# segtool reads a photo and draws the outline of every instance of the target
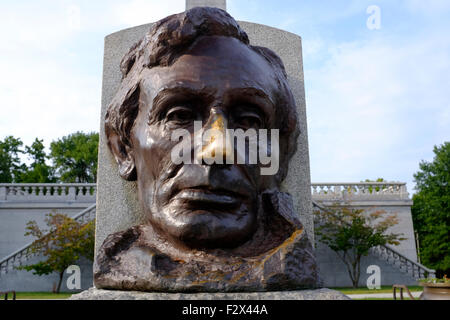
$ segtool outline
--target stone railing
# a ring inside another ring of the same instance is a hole
[[[369,251],[373,254],[377,255],[381,259],[394,267],[416,279],[416,280],[429,277],[430,278],[435,278],[435,270],[430,269],[417,262],[410,259],[398,252],[392,248],[386,245],[374,247]],[[326,207],[313,201],[313,210],[319,210],[324,211],[328,213],[331,213]]]
[[[0,184],[0,202],[65,202],[69,201],[86,202],[96,202],[96,183],[88,184],[80,184],[76,183],[70,184],[59,184],[31,183],[29,184]]]
[[[395,267],[401,271],[401,272],[409,274],[412,277],[417,280],[427,278],[435,278],[435,270],[430,269],[406,257],[394,249],[387,246],[376,246],[369,251],[376,255],[389,264]]]
[[[89,202],[95,202],[96,196],[96,184],[80,184],[76,183],[70,184],[41,184],[0,184],[0,202],[64,202],[68,201]],[[365,183],[313,183],[311,186],[312,198],[318,201],[336,201],[359,200],[409,200],[409,195],[406,188],[406,183],[390,182],[373,182]]]
[[[335,201],[382,200],[409,200],[409,195],[406,187],[406,183],[394,182],[365,182],[361,183],[313,183],[311,186],[312,199],[319,201]]]
[[[2,259],[0,261],[0,275],[5,274],[10,270],[23,265],[26,261],[28,259],[33,256],[31,248],[33,242],[30,243]],[[77,221],[83,224],[95,219],[96,209],[96,204],[94,204],[82,211],[73,217],[72,218]]]

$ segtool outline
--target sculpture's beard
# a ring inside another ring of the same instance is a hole
[[[246,168],[233,165],[223,166],[179,165],[166,170],[159,180],[153,183],[139,183],[141,201],[150,223],[156,230],[170,241],[193,248],[232,248],[242,244],[251,238],[255,231],[258,208],[258,194],[255,184]]]

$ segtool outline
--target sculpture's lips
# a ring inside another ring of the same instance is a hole
[[[229,190],[223,189],[211,189],[203,187],[194,187],[190,188],[186,188],[179,191],[171,200],[179,200],[189,202],[200,203],[214,205],[219,205],[228,207],[232,206],[233,207],[238,206],[246,196]]]

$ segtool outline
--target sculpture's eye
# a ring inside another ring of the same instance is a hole
[[[166,117],[166,122],[169,122],[178,125],[184,125],[192,123],[195,119],[195,115],[192,109],[188,107],[184,106],[177,106],[172,108],[167,112]]]
[[[241,128],[245,130],[250,129],[258,129],[262,128],[263,124],[263,120],[259,114],[255,112],[249,111],[245,111],[247,112],[239,112],[235,117],[234,121],[237,128]]]

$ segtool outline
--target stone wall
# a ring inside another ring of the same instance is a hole
[[[45,219],[46,214],[54,212],[66,214],[71,217],[93,204],[91,203],[33,203],[0,203],[0,259],[23,247],[34,239],[30,236],[25,237],[26,227],[27,223],[31,220],[35,220],[41,228],[46,228]]]
[[[25,237],[26,226],[29,221],[34,220],[41,228],[46,229],[45,218],[46,214],[54,212],[66,214],[72,218],[95,203],[95,184],[0,184],[0,260],[27,245],[35,239],[30,236]],[[51,292],[54,284],[59,280],[56,273],[46,276],[36,276],[31,272],[15,270],[9,270],[8,273],[0,273],[0,291],[14,290],[19,291],[38,291]],[[91,287],[93,282],[92,273],[92,262],[83,259],[76,263],[81,269],[81,286],[83,290]],[[75,292],[78,290],[69,290],[66,285],[68,275],[65,274],[61,290],[67,292]],[[43,257],[35,256],[25,262],[26,265],[38,262]]]
[[[345,199],[352,207],[372,210],[381,209],[391,213],[397,213],[400,223],[391,230],[397,233],[403,233],[408,239],[402,242],[400,246],[393,247],[396,251],[416,262],[416,251],[410,207],[412,203],[406,189],[402,189],[403,183],[392,183],[388,186],[381,187],[377,193],[372,192],[379,186],[368,183],[360,184],[328,183],[330,184],[312,184],[312,197],[314,201],[321,201],[325,204],[332,204]],[[15,199],[21,201],[0,201],[0,244],[1,258],[29,243],[33,239],[24,237],[26,222],[33,219],[43,226],[45,214],[54,210],[73,216],[94,203],[76,202],[47,202],[28,202],[24,199]],[[316,243],[316,253],[322,278],[326,287],[343,286],[352,286],[344,264],[338,258],[334,252],[319,243]],[[56,281],[57,275],[39,277],[34,275],[30,272],[20,271],[14,271],[7,274],[0,275],[0,289],[10,288],[12,290],[25,291],[47,291],[52,289],[52,283]],[[411,277],[406,275],[397,268],[387,263],[375,255],[371,255],[363,259],[360,285],[365,286],[368,275],[366,271],[368,265],[378,265],[381,269],[381,280],[383,285],[390,285],[397,283],[413,285],[417,282]],[[92,287],[92,264],[83,260],[80,264],[82,270],[82,290]],[[354,192],[350,194],[343,191],[356,187],[366,190],[373,190],[369,192]],[[324,189],[324,185],[333,185]]]
[[[326,246],[317,241],[316,244],[316,256],[320,270],[320,275],[323,280],[326,287],[348,287],[352,285],[347,269],[344,263],[338,258],[337,254]],[[359,284],[363,287],[366,286],[367,278],[371,275],[366,272],[368,266],[373,265],[380,267],[381,273],[381,285],[405,284],[406,285],[417,285],[417,281],[412,277],[401,271],[399,268],[387,263],[386,261],[371,253],[367,257],[363,257],[361,263],[361,276]],[[401,246],[392,246],[393,249],[406,256],[412,260],[417,261],[415,247],[414,237],[413,237],[402,242]],[[384,209],[389,212],[396,212],[403,211],[403,218],[408,218],[407,212],[411,210],[405,207],[403,208],[396,208],[392,211],[385,207]],[[413,234],[407,228],[407,223],[406,226],[399,225],[392,231],[402,231],[408,234]]]
[[[19,292],[51,292],[58,282],[60,276],[56,273],[42,276],[34,275],[32,271],[30,272],[23,270],[10,270],[8,273],[0,275],[0,291],[11,291],[13,290]],[[67,280],[70,275],[65,271],[60,292],[68,292],[75,293],[92,287],[93,281],[92,262],[83,258],[76,263],[75,264],[79,266],[81,270],[81,289],[69,289],[67,286]],[[42,258],[41,256],[35,256],[26,262],[26,264],[31,264],[39,262]]]
[[[320,270],[320,276],[325,287],[333,288],[336,287],[352,287],[352,283],[345,265],[337,256],[336,253],[324,245],[316,242],[316,258],[317,258]],[[373,254],[368,254],[370,255],[361,259],[361,274],[359,284],[360,287],[366,287],[368,277],[371,275],[367,273],[367,266],[375,265],[379,267],[381,272],[381,285],[389,286],[394,284],[417,285],[417,281],[412,277],[407,274],[402,272],[396,267],[390,264]]]

